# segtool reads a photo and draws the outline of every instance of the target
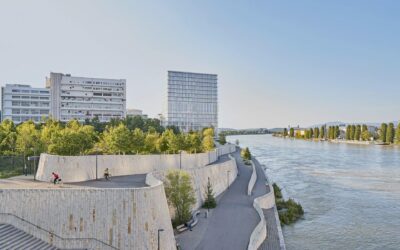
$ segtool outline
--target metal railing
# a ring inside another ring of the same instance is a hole
[[[0,215],[4,215],[13,217],[19,220],[37,228],[45,232],[62,240],[63,241],[95,241],[112,249],[119,250],[119,249],[109,244],[95,238],[66,238],[58,235],[53,232],[51,232],[23,218],[11,213],[0,213]]]

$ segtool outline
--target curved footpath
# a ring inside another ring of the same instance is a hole
[[[279,217],[277,212],[276,205],[274,207],[267,209],[263,209],[263,211],[266,221],[267,233],[267,237],[258,249],[261,250],[271,250],[280,249],[284,250],[285,246],[283,237],[280,224]],[[257,159],[253,157],[253,162],[256,168],[257,174],[257,181],[262,180],[265,184],[267,181],[265,173]],[[273,192],[269,185],[265,185],[267,193]]]
[[[248,185],[252,172],[252,166],[244,164],[240,156],[240,151],[238,150],[232,154],[236,160],[239,174],[239,175],[227,191],[224,192],[218,199],[218,206],[210,212],[209,217],[206,219],[203,212],[200,216],[199,223],[192,231],[187,231],[177,236],[177,239],[182,249],[235,249],[242,250],[247,249],[250,236],[260,220],[259,216],[253,206],[254,199],[267,193],[265,182],[265,176],[258,163],[256,166],[257,172],[257,179],[251,196],[247,196]],[[272,249],[280,249],[278,240],[278,247]],[[268,239],[274,239],[274,237],[268,237]]]

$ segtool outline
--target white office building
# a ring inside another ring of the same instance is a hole
[[[69,74],[55,73],[50,73],[50,77],[46,79],[46,86],[50,91],[52,97],[51,106],[51,115],[54,119],[66,122],[72,119],[76,119],[82,122],[86,119],[91,119],[97,116],[101,122],[106,122],[113,118],[124,118],[126,115],[126,79],[108,79],[98,78],[76,77]]]
[[[218,100],[217,79],[217,75],[213,74],[192,73],[186,72],[168,71],[168,87],[167,108],[165,118],[168,125],[173,125],[179,127],[182,131],[199,130],[206,127],[214,127],[216,132],[218,127]]]
[[[11,84],[7,84],[1,88],[1,94],[2,106],[1,104],[2,121],[7,119],[11,120],[16,124],[29,120],[31,120],[37,123],[41,121],[45,118],[49,117],[51,105],[50,107],[50,93],[49,89],[43,88],[34,88],[29,85]]]
[[[132,117],[139,116],[146,119],[148,118],[148,115],[147,114],[143,114],[143,111],[139,109],[127,109],[126,113],[126,117]]]

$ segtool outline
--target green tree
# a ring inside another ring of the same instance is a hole
[[[355,140],[359,141],[361,136],[361,126],[359,125],[357,125],[355,130],[354,139]]]
[[[200,134],[197,132],[192,132],[188,134],[187,134],[185,138],[186,138],[186,143],[185,141],[187,153],[188,152],[191,153],[198,153],[202,152],[202,143]]]
[[[159,134],[156,132],[155,131],[147,133],[144,142],[144,152],[150,154],[154,154],[159,152],[158,142],[159,138]]]
[[[387,129],[387,125],[386,123],[382,123],[381,126],[380,131],[379,135],[380,133],[380,139],[382,142],[386,142]]]
[[[126,154],[130,152],[131,152],[132,147],[131,140],[131,134],[128,128],[122,123],[121,123],[116,126],[107,126],[107,127],[102,136],[101,140],[99,144],[103,151],[103,152],[111,154]]]
[[[217,204],[215,199],[213,190],[212,185],[209,178],[208,179],[205,196],[205,200],[203,206],[203,208],[208,208],[206,209],[215,208]]]
[[[17,132],[16,144],[16,148],[18,152],[24,155],[24,162],[25,160],[25,156],[30,156],[34,154],[38,155],[39,154],[43,151],[43,147],[40,138],[40,134],[39,130],[37,130],[35,125],[33,121],[27,121],[22,123],[16,128]]]
[[[131,136],[131,152],[135,154],[136,154],[140,153],[144,151],[144,147],[145,135],[141,129],[139,128],[135,128],[132,133]]]
[[[355,138],[355,125],[350,125],[350,140],[354,140]]]
[[[227,143],[225,134],[224,133],[220,133],[219,136],[219,142],[222,146],[223,145]]]
[[[314,137],[313,130],[311,127],[309,130],[309,139],[312,139]]]
[[[284,128],[283,131],[283,135],[285,138],[288,134],[288,132],[287,128]]]
[[[394,125],[393,123],[389,123],[388,127],[387,128],[386,139],[386,143],[390,143],[389,144],[394,142],[394,138],[395,132]]]
[[[179,225],[186,222],[190,220],[191,216],[191,210],[196,201],[195,196],[194,190],[192,186],[191,177],[186,171],[180,170],[169,170],[166,176],[165,186],[165,190],[166,194],[169,204],[175,208],[175,223]]]
[[[323,139],[325,138],[326,134],[326,128],[327,127],[323,126],[321,128],[320,138]]]
[[[320,136],[320,131],[318,127],[315,127],[314,130],[314,138],[318,139]]]
[[[214,141],[213,136],[214,138],[214,132],[213,128],[208,128],[203,131],[203,138],[202,142],[203,150],[205,151],[209,151],[213,149],[214,149],[215,145],[214,146]]]
[[[250,151],[248,147],[245,148],[241,150],[241,157],[244,158],[242,159],[247,161],[251,160],[252,157]]]
[[[400,144],[400,122],[399,120],[396,130],[396,143],[399,144]]]
[[[295,136],[294,132],[294,128],[290,128],[290,135],[289,136],[293,138]]]
[[[60,122],[56,121],[52,119],[46,119],[44,124],[42,126],[40,132],[40,140],[42,141],[43,145],[44,149],[43,147],[44,152],[48,152],[48,147],[52,142],[54,137],[61,132],[62,128]]]
[[[14,123],[10,120],[4,120],[0,125],[0,154],[5,155],[11,155],[15,153],[16,149],[16,144],[17,136],[16,129]]]
[[[339,126],[335,126],[335,139],[337,139],[340,135],[340,130]]]
[[[347,125],[346,128],[346,134],[345,137],[346,135],[346,140],[351,140],[351,125]]]
[[[305,130],[304,133],[304,138],[306,139],[310,139],[310,131],[309,130]]]
[[[361,139],[364,141],[369,141],[371,136],[371,134],[368,129],[367,125],[363,124],[362,126],[362,130]]]
[[[48,151],[51,153],[61,155],[82,155],[87,153],[92,150],[94,145],[97,140],[97,136],[94,130],[93,126],[87,125],[81,125],[77,120],[72,120],[67,123],[65,128],[58,132],[55,132],[52,136],[50,145],[48,147]]]

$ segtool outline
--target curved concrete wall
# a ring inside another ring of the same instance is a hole
[[[205,166],[186,170],[191,175],[195,193],[196,197],[196,203],[193,208],[195,210],[202,206],[204,202],[207,184],[209,178],[212,185],[215,196],[217,196],[224,192],[236,179],[238,172],[236,162],[234,158],[226,161]],[[153,173],[158,179],[165,180],[167,171],[158,171]],[[171,218],[174,214],[174,210],[171,206],[170,208]]]
[[[256,182],[257,178],[257,175],[254,163],[252,162],[254,161],[251,161],[252,169],[252,174],[249,181],[248,188],[248,196],[251,196],[252,195],[252,191]]]
[[[191,154],[184,153],[180,154],[142,155],[109,155],[87,156],[61,156],[45,154],[41,155],[36,175],[36,179],[42,181],[49,181],[51,177],[51,173],[55,172],[59,173],[64,182],[77,182],[96,179],[96,168],[98,177],[101,179],[105,169],[109,168],[110,173],[114,176],[126,175],[143,174],[155,171],[160,171],[175,168],[179,168],[188,169],[207,165],[216,161],[219,155],[230,153],[236,150],[235,146],[231,144],[227,144],[207,153]]]
[[[11,213],[64,238],[94,238],[120,249],[157,249],[157,237],[158,229],[162,229],[160,242],[163,249],[176,249],[176,245],[163,186],[161,182],[150,176],[147,180],[147,184],[155,184],[155,186],[133,189],[1,189],[0,220],[11,224],[35,236],[60,248],[72,248],[107,249],[107,246],[95,241],[69,240],[61,240],[53,235],[14,218],[7,217],[3,213]],[[24,207],[23,203],[28,204]]]

